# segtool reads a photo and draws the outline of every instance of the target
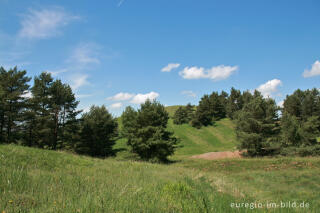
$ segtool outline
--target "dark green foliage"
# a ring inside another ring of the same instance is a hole
[[[194,115],[193,116],[194,110],[194,105],[193,107],[190,103],[186,106],[181,106],[176,110],[174,114],[173,119],[174,124],[180,124],[189,123],[192,119]]]
[[[295,116],[285,112],[282,116],[281,121],[281,129],[282,135],[281,133],[282,144],[284,147],[293,146],[299,146],[301,143],[301,137],[300,133],[301,133],[300,129],[301,129],[299,121]]]
[[[206,126],[212,124],[213,115],[212,113],[210,99],[208,95],[204,95],[201,99],[198,106],[193,119],[192,122],[192,126],[199,128],[203,125]]]
[[[177,147],[178,141],[173,135],[173,133],[166,130],[167,124],[169,117],[163,105],[162,106],[159,102],[147,100],[136,112],[132,107],[127,107],[122,116],[123,128],[123,134],[128,140],[128,144],[131,148],[133,153],[138,154],[141,158],[145,160],[156,159],[160,161],[166,161],[168,156],[172,155]]]
[[[310,150],[312,148],[306,148],[309,146],[313,146],[317,144],[317,139],[320,135],[320,94],[318,90],[314,88],[315,89],[303,91],[298,89],[291,95],[287,96],[284,102],[283,113],[281,120],[282,133],[281,136],[284,147],[296,147],[300,150],[301,149],[306,149]],[[287,148],[285,152],[287,153],[291,149]]]
[[[24,95],[26,94],[29,87],[28,83],[30,80],[30,78],[25,76],[27,71],[18,71],[17,67],[14,68],[7,71],[2,67],[0,67],[0,83],[1,91],[0,124],[0,135],[1,141],[10,142],[16,142],[19,138],[19,127],[21,127],[17,124],[23,121],[23,110],[26,106],[25,99]]]
[[[117,129],[118,125],[116,119],[112,117],[112,116],[107,110],[104,105],[100,107],[96,106],[92,106],[89,112],[83,114],[81,120],[80,140],[76,144],[76,151],[81,154],[84,154],[92,156],[100,156],[104,157],[113,154],[112,147],[115,143],[115,139],[117,138],[118,133]]]
[[[220,95],[217,92],[213,92],[210,96],[206,95],[203,96],[200,101],[191,123],[193,127],[200,128],[201,126],[205,126],[213,124],[214,120],[218,120],[226,117],[226,107],[228,95],[226,92],[222,91]]]
[[[226,105],[227,116],[232,119],[234,118],[234,113],[242,109],[243,105],[242,99],[241,92],[240,90],[236,90],[236,89],[232,87],[230,93],[230,94],[228,98],[227,107]]]
[[[243,109],[239,112],[237,116],[236,127],[236,131],[237,137],[240,143],[240,149],[246,149],[248,154],[251,156],[255,156],[268,155],[273,154],[275,150],[279,147],[278,138],[279,129],[278,120],[278,113],[277,115],[278,107],[273,99],[267,99],[263,98],[259,92],[255,91],[254,98],[248,103],[244,105]]]
[[[69,134],[76,134],[77,122],[76,116],[81,112],[76,110],[79,102],[75,100],[75,96],[70,86],[61,82],[60,80],[53,80],[50,74],[45,72],[34,78],[34,86],[31,88],[32,96],[28,101],[30,107],[27,111],[27,116],[25,126],[25,137],[26,144],[37,146],[43,148],[55,149],[68,147],[70,149],[73,145],[74,141],[72,136]]]

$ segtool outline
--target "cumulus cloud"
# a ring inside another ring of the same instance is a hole
[[[110,107],[112,109],[118,109],[122,107],[122,103],[120,102],[116,102],[118,103],[111,104]]]
[[[79,19],[79,17],[70,15],[71,14],[66,13],[64,9],[59,7],[54,8],[38,10],[29,9],[28,13],[23,16],[21,23],[21,29],[19,33],[20,37],[40,39],[43,39],[56,36],[61,34],[61,28],[67,25],[74,20]]]
[[[159,94],[155,92],[152,91],[152,92],[144,94],[136,94],[132,99],[130,102],[136,104],[140,104],[144,103],[147,99],[152,100],[156,99],[158,96],[159,98]]]
[[[125,93],[121,92],[111,97],[107,98],[107,100],[118,101],[124,101],[129,100],[135,95],[130,93]]]
[[[128,101],[131,103],[135,104],[139,104],[143,103],[148,99],[153,100],[160,96],[159,95],[158,93],[152,91],[152,92],[147,93],[143,94],[139,93],[138,94],[128,93],[121,92],[111,97],[108,97],[107,100],[116,101]]]
[[[197,96],[196,93],[192,92],[194,91],[187,90],[189,91],[182,91],[181,93],[184,95],[195,98]]]
[[[264,97],[272,97],[274,95],[279,95],[278,90],[279,87],[283,85],[282,84],[281,80],[277,79],[273,79],[273,80],[268,81],[265,83],[261,85],[256,89],[261,92]]]
[[[209,69],[206,69],[202,67],[195,67],[197,66],[191,67],[186,67],[179,73],[182,78],[187,79],[204,79],[202,78],[210,79],[214,81],[217,81],[226,79],[231,76],[234,72],[238,70],[238,66],[232,66],[218,65],[220,66],[213,67]]]
[[[307,70],[309,69],[304,70],[303,75],[304,78],[314,77],[315,76],[320,75],[320,61],[317,60],[312,66],[311,70]]]
[[[162,72],[170,72],[174,69],[178,68],[180,65],[179,63],[169,63],[167,66],[161,69]]]

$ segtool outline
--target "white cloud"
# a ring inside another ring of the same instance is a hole
[[[78,68],[76,69],[81,69],[88,68],[89,65],[90,67],[94,64],[100,64],[99,53],[100,46],[94,43],[82,43],[78,45],[73,51],[70,58],[67,61],[72,64],[73,64]]]
[[[67,69],[58,69],[60,70],[49,71],[51,70],[46,71],[49,73],[54,77],[58,76],[59,74],[64,73],[68,71]]]
[[[68,25],[72,21],[80,18],[75,16],[70,15],[63,10],[65,9],[58,7],[53,8],[38,10],[29,9],[28,13],[23,16],[23,20],[21,22],[22,27],[19,33],[19,37],[43,39],[56,36],[61,34],[61,27]]]
[[[76,90],[85,85],[89,85],[90,84],[87,79],[88,77],[88,75],[83,74],[81,75],[77,75],[73,76],[73,79],[71,81],[71,88],[74,90]]]
[[[112,109],[118,109],[122,107],[122,103],[118,102],[117,103],[111,104],[110,107]]]
[[[134,98],[134,94],[129,93],[125,93],[121,92],[111,97],[107,98],[107,100],[118,101],[123,101],[130,100],[133,96]]]
[[[181,93],[184,95],[195,98],[197,96],[196,93],[195,93],[192,91],[182,91]]]
[[[276,92],[278,92],[278,87],[281,86],[282,86],[282,84],[281,80],[277,79],[273,79],[273,80],[268,81],[265,83],[261,85],[256,89],[261,92],[264,97],[272,97],[274,95],[280,95]]]
[[[169,63],[167,66],[161,69],[162,72],[170,72],[174,69],[178,68],[180,65],[179,63]]]
[[[158,96],[159,98],[159,94],[155,92],[152,91],[152,92],[144,94],[136,94],[132,99],[130,102],[136,104],[140,104],[144,103],[147,99],[152,100],[156,99]]]
[[[320,75],[320,61],[317,60],[312,66],[311,70],[304,70],[303,75],[304,78],[313,77],[319,75]]]
[[[202,67],[195,67],[197,66],[191,67],[186,67],[179,73],[182,78],[187,79],[200,79],[205,78],[210,79],[216,81],[227,79],[229,77],[236,71],[238,70],[238,66],[232,66],[218,65],[220,66],[213,67],[209,69],[206,69]]]

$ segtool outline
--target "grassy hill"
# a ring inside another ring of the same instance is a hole
[[[169,121],[168,128],[173,131],[178,138],[180,138],[181,144],[183,147],[177,150],[176,155],[179,156],[186,156],[204,153],[209,152],[220,151],[235,150],[237,145],[236,137],[234,130],[234,125],[231,120],[227,119],[223,119],[216,122],[214,126],[203,127],[199,129],[194,128],[188,124],[178,125],[173,124],[172,118]]]
[[[311,207],[304,209],[275,208],[275,212],[316,212],[320,207],[319,181],[320,177],[320,158],[282,158],[235,159],[212,161],[186,159],[170,165],[163,165],[131,161],[120,161],[112,158],[104,159],[91,158],[67,153],[30,148],[13,145],[0,145],[0,212],[10,213],[21,212],[161,212],[266,212],[266,206],[262,209],[238,208],[230,208],[231,203],[257,203],[264,205],[268,202],[307,202]]]
[[[164,165],[130,160],[132,157],[127,148],[125,139],[118,140],[114,148],[118,152],[116,157],[103,159],[81,156],[65,152],[51,151],[12,145],[0,145],[0,213],[31,212],[123,212],[268,212],[316,212],[320,209],[320,158],[272,158],[230,159],[210,161],[188,158],[192,155],[215,151],[235,150],[237,143],[234,131],[234,124],[228,119],[223,119],[217,122],[212,126],[196,129],[187,124],[175,126],[170,118],[168,128],[174,131],[176,136],[180,138],[182,147],[178,149],[172,159],[177,160],[173,163]],[[309,204],[309,208],[281,208],[281,202],[299,204],[304,202]],[[250,207],[230,208],[232,203],[248,203]],[[172,114],[179,106],[166,108]],[[267,203],[279,206],[268,210]]]
[[[174,158],[183,158],[194,155],[208,152],[221,151],[231,151],[236,150],[237,145],[236,136],[234,130],[234,125],[231,120],[226,118],[216,122],[213,126],[203,127],[200,129],[194,128],[188,124],[178,125],[174,125],[172,118],[174,112],[181,106],[177,105],[175,106],[170,106],[166,107],[170,117],[168,124],[168,129],[174,132],[176,137],[180,138],[180,143],[181,147],[175,152]],[[122,149],[125,153],[128,149],[125,139],[119,139],[115,147],[117,149]],[[121,120],[119,117],[119,122],[121,127]],[[120,153],[120,155],[127,155],[124,153]]]

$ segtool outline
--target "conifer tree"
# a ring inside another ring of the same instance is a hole
[[[177,147],[178,141],[173,135],[173,133],[166,130],[167,124],[169,117],[163,105],[162,106],[159,102],[147,100],[145,103],[141,104],[140,108],[137,112],[131,108],[127,108],[122,116],[123,127],[126,136],[128,140],[128,144],[131,148],[133,153],[138,154],[141,158],[145,160],[156,159],[160,161],[166,161],[168,156],[172,155]]]

